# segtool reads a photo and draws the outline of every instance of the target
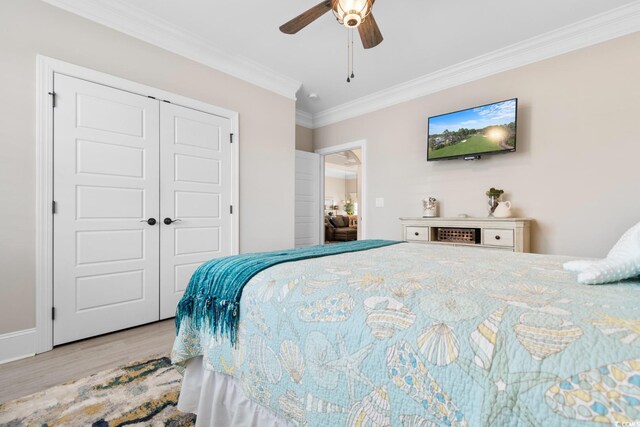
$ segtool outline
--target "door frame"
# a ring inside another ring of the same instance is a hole
[[[54,74],[58,73],[143,96],[152,97],[160,101],[166,100],[177,105],[230,119],[233,136],[232,153],[232,202],[235,210],[232,219],[232,254],[239,254],[239,221],[240,217],[239,190],[239,113],[215,106],[180,95],[45,56],[37,54],[36,61],[36,174],[35,203],[36,207],[35,242],[35,275],[36,353],[41,353],[53,349],[53,322],[52,318],[53,298],[53,139],[53,108]]]
[[[320,166],[321,170],[320,189],[320,236],[321,244],[325,243],[324,226],[324,191],[325,169],[325,156],[331,154],[357,149],[361,150],[361,191],[360,197],[361,201],[359,208],[358,221],[358,239],[362,240],[367,238],[367,222],[364,218],[366,211],[366,195],[367,169],[366,165],[367,151],[367,140],[363,139],[315,150],[315,153],[321,155],[321,159]]]

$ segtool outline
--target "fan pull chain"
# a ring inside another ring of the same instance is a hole
[[[345,80],[349,83],[351,81],[350,77],[351,67],[351,53],[350,36],[349,32],[351,31],[347,30],[347,80]]]
[[[353,29],[349,29],[347,34],[348,34],[347,40],[348,40],[347,48],[348,55],[348,59],[347,63],[348,67],[347,73],[348,75],[347,80],[348,84],[355,76],[354,71],[354,42]]]
[[[350,30],[351,34],[351,73],[350,77],[353,79],[355,77],[354,72],[354,33],[353,29]]]

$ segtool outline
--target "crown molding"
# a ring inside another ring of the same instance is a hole
[[[296,124],[313,129],[359,116],[446,89],[586,47],[635,32],[640,29],[640,0],[628,4],[592,17],[471,59],[314,114],[296,109]],[[47,3],[200,63],[293,100],[302,83],[240,55],[235,55],[212,46],[202,39],[158,18],[154,17],[122,0],[110,0],[106,2],[88,2],[84,0],[42,0]]]
[[[171,52],[187,58],[290,99],[296,100],[296,94],[302,83],[240,55],[236,55],[222,50],[213,46],[201,38],[185,31],[166,21],[145,12],[121,0],[112,0],[100,2],[81,0],[42,0],[49,4],[98,23]]]
[[[369,113],[446,89],[576,50],[639,31],[640,27],[640,0],[637,0],[629,4],[523,41],[474,58],[354,100],[322,111],[313,115],[312,128],[317,128]]]
[[[311,129],[313,128],[313,116],[312,114],[302,110],[296,109],[296,125]]]

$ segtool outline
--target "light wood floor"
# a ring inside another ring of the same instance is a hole
[[[0,402],[4,402],[43,390],[52,386],[80,378],[150,356],[164,353],[168,355],[171,349],[175,335],[174,319],[170,319],[135,328],[56,347],[51,351],[13,362],[0,365]]]

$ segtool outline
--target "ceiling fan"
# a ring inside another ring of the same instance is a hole
[[[362,42],[365,49],[373,48],[383,41],[383,37],[371,12],[375,0],[325,0],[279,27],[281,32],[293,35],[326,13],[331,10],[339,23],[350,29],[357,28]]]

